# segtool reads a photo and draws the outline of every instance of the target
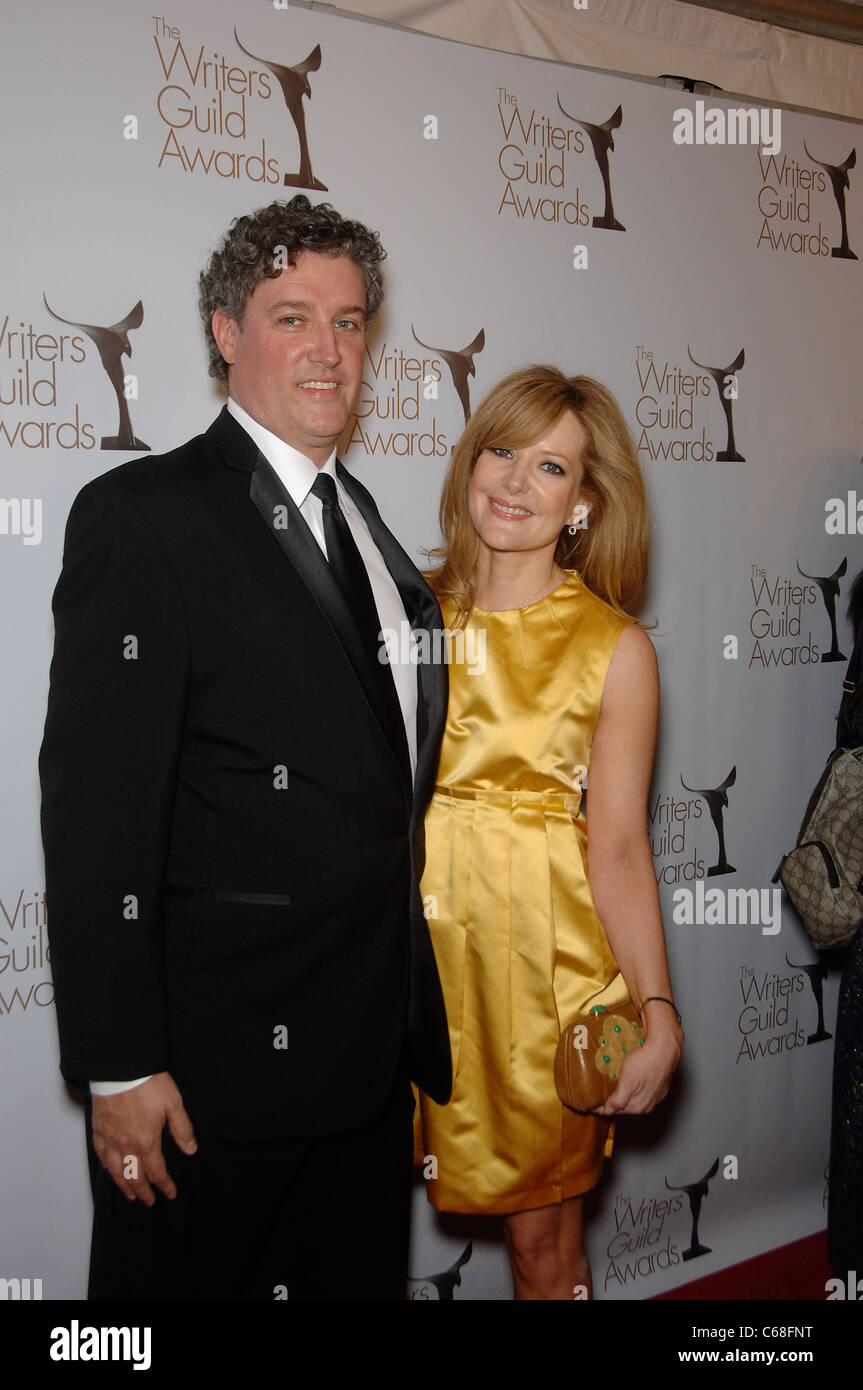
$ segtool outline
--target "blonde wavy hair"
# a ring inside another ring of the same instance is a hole
[[[445,544],[427,553],[443,562],[426,576],[439,600],[453,599],[458,609],[457,627],[465,625],[475,604],[479,541],[468,510],[469,482],[479,455],[488,447],[519,449],[542,438],[568,409],[575,414],[588,436],[581,460],[583,468],[582,498],[589,507],[586,527],[572,536],[564,525],[553,558],[560,568],[578,570],[588,588],[622,614],[642,588],[646,577],[649,545],[649,526],[645,485],[629,429],[614,396],[600,383],[584,375],[569,378],[553,366],[533,365],[508,375],[494,387],[471,417],[453,453],[441,498],[440,522]]]

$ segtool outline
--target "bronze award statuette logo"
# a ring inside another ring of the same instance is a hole
[[[833,1035],[826,1030],[824,1024],[823,999],[823,984],[828,972],[828,966],[824,961],[820,960],[810,964],[798,965],[790,961],[786,953],[786,963],[793,969],[802,971],[806,974],[813,992],[817,1010],[817,1021],[815,1031],[807,1037],[807,1045],[831,1039]]]
[[[327,186],[313,175],[306,133],[305,117],[302,102],[304,96],[311,99],[311,89],[307,73],[317,71],[321,66],[322,57],[320,45],[316,45],[305,59],[291,67],[276,63],[253,54],[242,45],[234,27],[235,40],[242,51],[253,60],[262,64],[272,73],[281,87],[287,109],[294,121],[300,148],[300,168],[296,174],[285,173],[283,181],[286,186],[327,191]]]
[[[560,109],[567,118],[586,132],[590,140],[603,183],[605,198],[604,214],[592,218],[592,225],[596,228],[625,231],[625,226],[615,217],[611,189],[609,166],[609,152],[615,150],[613,132],[622,125],[622,105],[618,106],[612,115],[603,124],[593,124],[579,118],[574,117],[563,107],[558,94],[557,102]]]
[[[841,245],[831,249],[831,256],[835,258],[850,259],[859,259],[850,248],[848,240],[845,197],[850,184],[848,171],[856,166],[856,147],[852,149],[844,162],[837,167],[814,158],[809,152],[804,139],[804,148],[808,157],[826,171],[830,179],[833,192],[839,211],[841,223]]]
[[[831,576],[811,576],[801,569],[799,562],[795,561],[799,573],[804,577],[811,579],[820,589],[830,623],[831,635],[831,646],[829,651],[821,654],[821,662],[844,662],[849,659],[839,649],[836,622],[836,600],[840,593],[839,579],[844,576],[847,570],[847,558],[846,556]]]
[[[687,1261],[711,1252],[711,1248],[704,1245],[699,1241],[698,1226],[702,1201],[708,1194],[709,1183],[718,1171],[720,1159],[719,1155],[702,1178],[691,1184],[674,1186],[665,1179],[665,1184],[668,1190],[685,1192],[688,1197],[692,1220],[690,1245],[682,1254],[683,1261]]]
[[[736,765],[734,765],[723,783],[715,789],[698,789],[687,786],[681,774],[680,780],[684,788],[701,796],[707,804],[710,816],[718,837],[718,862],[707,869],[707,876],[717,876],[736,872],[736,869],[727,862],[725,848],[723,813],[728,806],[727,789],[736,782]]]
[[[437,1291],[437,1301],[454,1301],[454,1289],[461,1284],[461,1269],[470,1259],[472,1252],[472,1242],[469,1242],[459,1257],[447,1270],[422,1278],[409,1278],[409,1290],[407,1296],[410,1301],[430,1300],[429,1285]]]
[[[466,425],[471,413],[468,376],[475,376],[474,357],[485,348],[485,333],[482,327],[473,341],[461,350],[444,349],[430,346],[419,339],[412,323],[411,328],[414,340],[429,351],[442,357],[449,367],[456,392],[462,405]]]
[[[720,401],[726,421],[727,431],[726,447],[716,453],[716,460],[742,462],[746,461],[744,456],[737,451],[734,436],[732,408],[738,393],[737,388],[736,373],[744,366],[745,352],[743,348],[731,364],[725,367],[708,366],[697,361],[688,346],[688,354],[691,361],[711,375],[716,383]]]
[[[118,430],[116,436],[102,436],[100,446],[103,450],[148,451],[151,447],[134,435],[124,389],[125,380],[121,358],[125,355],[131,358],[132,348],[129,339],[129,331],[140,327],[144,314],[140,299],[124,319],[109,327],[104,327],[75,322],[62,317],[52,310],[43,291],[43,301],[49,314],[58,321],[78,328],[92,339],[97,347],[102,364],[116,395],[119,415]]]

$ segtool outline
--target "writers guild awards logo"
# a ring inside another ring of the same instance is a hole
[[[430,346],[419,339],[412,323],[411,327],[413,339],[421,346],[443,358],[449,367],[455,389],[463,408],[465,425],[471,414],[468,377],[475,375],[474,357],[484,349],[485,343],[484,329],[480,329],[473,341],[461,350],[446,349]]]
[[[725,367],[708,366],[697,361],[688,346],[688,354],[693,364],[700,367],[711,375],[715,381],[726,422],[727,432],[726,447],[716,453],[716,461],[732,461],[741,462],[746,461],[744,456],[737,451],[735,444],[733,422],[733,403],[738,394],[736,375],[744,364],[745,353],[743,348],[731,364]]]
[[[592,225],[596,228],[625,231],[625,226],[615,217],[611,189],[609,165],[609,152],[614,150],[613,131],[622,125],[622,107],[619,105],[611,116],[603,124],[594,124],[573,116],[564,108],[558,94],[557,102],[560,109],[567,118],[586,132],[589,137],[602,180],[605,197],[604,211],[602,215],[593,217]]]
[[[823,1008],[823,984],[828,972],[828,967],[823,961],[817,961],[810,964],[798,965],[790,961],[786,953],[786,963],[793,969],[802,971],[806,974],[813,992],[817,1010],[817,1022],[815,1031],[807,1037],[807,1045],[830,1039],[833,1035],[825,1030]]]
[[[840,593],[839,579],[843,577],[847,570],[847,557],[845,557],[832,575],[822,577],[808,574],[802,570],[796,560],[797,569],[802,576],[812,580],[820,589],[830,623],[831,635],[831,646],[829,651],[821,654],[821,662],[844,662],[848,659],[839,649],[836,622],[836,601]]]
[[[736,782],[736,764],[730,771],[723,783],[715,789],[698,789],[689,787],[681,776],[680,780],[684,788],[701,796],[706,804],[718,838],[718,862],[707,869],[707,876],[717,876],[736,872],[735,868],[729,864],[726,858],[723,814],[728,805],[727,789]]]
[[[273,75],[281,87],[286,107],[294,122],[299,143],[300,157],[300,167],[296,174],[285,173],[283,181],[286,186],[327,191],[327,186],[313,175],[306,132],[305,117],[302,101],[304,96],[311,99],[311,89],[307,73],[317,71],[321,65],[322,57],[320,45],[316,45],[305,59],[291,67],[258,57],[243,46],[234,27],[234,34],[237,44],[246,55],[265,66]]]
[[[720,1160],[719,1155],[705,1175],[694,1183],[674,1186],[665,1179],[665,1186],[671,1191],[685,1192],[688,1197],[692,1221],[690,1245],[682,1254],[683,1261],[687,1261],[710,1252],[710,1247],[701,1244],[698,1233],[698,1226],[702,1202],[708,1194],[709,1183],[718,1171]]]
[[[849,170],[856,166],[856,148],[852,148],[850,153],[842,164],[835,166],[815,159],[808,150],[804,139],[804,148],[808,157],[826,171],[830,179],[833,192],[839,211],[841,223],[841,243],[839,247],[834,246],[831,250],[831,257],[846,259],[859,259],[850,248],[848,239],[846,213],[846,191],[850,187]]]
[[[132,450],[149,451],[150,446],[135,436],[131,422],[125,390],[125,378],[121,359],[124,354],[131,358],[132,350],[129,338],[129,331],[138,328],[143,321],[143,308],[140,299],[124,319],[113,325],[105,327],[75,322],[62,317],[51,309],[43,291],[43,301],[49,314],[60,322],[78,328],[95,343],[104,369],[115,392],[119,415],[117,435],[102,437],[100,447],[106,450]]]
[[[13,909],[11,899],[0,896],[0,933],[0,1019],[13,1013],[26,1011],[32,1004],[41,1009],[54,1004],[54,989],[50,971],[51,955],[47,937],[48,922],[45,892],[35,893],[31,899],[26,899],[23,887],[19,892]]]
[[[461,1268],[470,1259],[472,1252],[472,1244],[470,1241],[457,1260],[445,1271],[422,1278],[408,1278],[407,1300],[454,1301],[454,1288],[461,1284]]]

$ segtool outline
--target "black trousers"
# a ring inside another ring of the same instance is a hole
[[[847,1280],[850,1270],[863,1275],[863,927],[861,923],[846,952],[839,994],[835,1040],[832,1099],[831,1144],[828,1195],[828,1256],[834,1275]]]
[[[92,1300],[134,1299],[359,1300],[402,1300],[406,1290],[411,1185],[413,1095],[403,1074],[382,1114],[368,1127],[324,1138],[228,1143],[199,1142],[198,1153],[186,1157],[164,1129],[162,1150],[179,1195],[171,1202],[157,1191],[154,1208],[125,1199],[101,1164],[95,1169],[93,1230],[88,1298]],[[88,1142],[92,1153],[88,1106]]]

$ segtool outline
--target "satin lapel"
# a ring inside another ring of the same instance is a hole
[[[417,739],[417,767],[415,779],[415,805],[423,810],[433,788],[438,766],[440,745],[445,725],[448,694],[448,673],[446,665],[431,660],[435,651],[442,649],[433,634],[443,632],[444,624],[438,603],[419,571],[383,521],[372,496],[337,460],[338,477],[361,513],[399,591],[412,629],[429,633],[426,649],[431,658],[417,664],[418,696]]]
[[[361,686],[366,699],[397,765],[402,770],[378,709],[377,688],[369,667],[369,658],[357,630],[351,610],[318,544],[299,510],[262,454],[258,454],[248,493],[271,533],[309,591],[338,639]]]

